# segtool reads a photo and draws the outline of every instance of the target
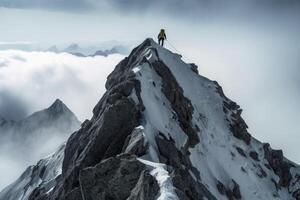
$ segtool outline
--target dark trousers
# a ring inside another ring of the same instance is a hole
[[[164,46],[164,38],[159,38],[159,45]]]

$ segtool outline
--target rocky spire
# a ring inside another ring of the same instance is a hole
[[[47,109],[48,112],[54,114],[64,113],[69,112],[67,113],[72,113],[72,112],[60,99],[56,99],[52,105]]]

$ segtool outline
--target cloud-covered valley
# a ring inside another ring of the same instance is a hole
[[[0,116],[10,119],[18,120],[33,112],[47,107],[58,98],[62,100],[76,115],[81,121],[91,116],[93,107],[101,97],[105,90],[104,85],[108,74],[112,71],[114,67],[124,56],[117,54],[111,55],[107,57],[100,56],[83,58],[64,53],[59,54],[48,52],[28,52],[11,50],[0,51]]]
[[[32,113],[49,107],[53,103],[55,99],[59,98],[73,111],[80,121],[91,117],[93,108],[101,97],[105,90],[104,85],[108,74],[112,71],[114,67],[124,56],[116,54],[106,57],[102,56],[88,57],[78,57],[67,53],[33,52],[28,52],[13,50],[7,50],[5,51],[0,51],[0,123],[5,123],[1,118],[8,120],[18,121],[23,119]],[[10,127],[7,132],[4,125],[4,129],[0,127],[0,190],[13,181],[24,171],[27,166],[34,164],[40,159],[55,151],[58,146],[63,143],[74,130],[78,129],[78,127],[65,128],[62,130],[73,130],[68,133],[61,133],[56,127],[52,127],[38,129],[34,135],[20,132],[16,135],[9,134],[12,129]]]

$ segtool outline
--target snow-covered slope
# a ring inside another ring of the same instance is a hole
[[[70,137],[66,145],[61,177],[52,191],[48,192],[41,187],[36,188],[29,198],[31,200],[41,199],[46,200],[94,200],[98,199],[131,200],[143,199],[152,200],[182,199],[209,200],[232,200],[239,199],[252,200],[256,199],[269,200],[279,199],[284,200],[300,199],[300,171],[299,166],[287,160],[280,150],[273,150],[269,145],[259,142],[248,133],[246,124],[241,117],[241,110],[237,104],[226,97],[218,83],[197,74],[197,67],[193,64],[187,64],[182,61],[180,55],[173,53],[156,44],[152,39],[147,39],[143,43],[133,50],[131,54],[118,64],[113,72],[109,75],[106,85],[107,91],[93,110],[93,118],[83,123],[81,128]]]
[[[240,116],[241,110],[235,103],[225,97],[219,85],[215,82],[211,81],[204,77],[200,76],[192,71],[190,66],[181,61],[179,55],[172,54],[167,50],[153,44],[157,51],[150,48],[145,50],[144,54],[149,62],[135,68],[138,73],[138,78],[141,83],[141,94],[145,107],[146,120],[145,129],[145,135],[152,137],[158,131],[164,133],[166,137],[174,139],[176,146],[180,149],[185,146],[185,140],[177,137],[182,130],[172,124],[171,115],[172,109],[163,104],[167,102],[160,88],[164,84],[158,82],[158,87],[152,87],[148,82],[152,80],[160,80],[155,71],[162,71],[160,70],[151,70],[151,65],[159,60],[159,67],[164,67],[168,68],[182,89],[185,97],[190,100],[193,108],[192,118],[190,122],[192,126],[196,127],[198,137],[200,142],[195,145],[188,148],[190,153],[189,158],[193,167],[197,168],[200,176],[197,180],[204,184],[209,191],[214,195],[216,199],[287,199],[292,199],[292,194],[295,189],[291,183],[291,179],[296,180],[298,175],[288,171],[299,171],[299,167],[291,163],[282,157],[282,151],[272,151],[267,144],[263,144],[250,136],[246,129],[247,126]],[[163,118],[161,113],[168,113],[171,113]],[[158,162],[153,155],[152,160]],[[155,149],[155,142],[152,147]]]
[[[26,169],[24,173],[13,183],[6,187],[0,194],[0,200],[27,200],[32,191],[37,187],[43,188],[46,193],[51,191],[56,184],[56,179],[61,173],[62,161],[63,161],[65,145],[61,145],[57,152],[47,158],[40,160],[36,165],[30,166]]]
[[[133,70],[141,84],[141,98],[145,107],[144,115],[145,119],[143,131],[152,151],[149,152],[150,160],[156,162],[160,162],[158,148],[154,138],[159,132],[169,140],[174,140],[175,144],[178,149],[185,149],[189,152],[189,159],[193,167],[195,167],[199,173],[197,179],[195,174],[190,172],[193,177],[204,185],[216,199],[260,199],[264,200],[269,199],[292,199],[292,194],[295,189],[291,183],[290,179],[297,180],[297,175],[288,171],[299,171],[299,167],[294,165],[282,157],[282,151],[272,151],[267,144],[263,144],[250,136],[246,129],[247,126],[240,116],[242,110],[236,104],[224,96],[221,88],[217,83],[210,80],[195,73],[191,70],[193,66],[185,63],[180,59],[181,57],[151,42],[151,47],[145,48],[142,54],[141,61],[146,58],[146,61],[142,64],[135,66]],[[174,106],[170,105],[170,97],[166,97],[166,93],[163,88],[167,85],[166,79],[170,79],[172,75],[182,89],[183,96],[189,100],[193,110],[190,125],[197,133],[199,141],[196,145],[190,145],[186,149],[189,139],[189,133],[181,134],[185,132],[178,124],[178,117],[173,117],[174,113]]]

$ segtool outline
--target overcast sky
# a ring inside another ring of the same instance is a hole
[[[298,142],[300,138],[300,111],[299,107],[300,67],[300,0],[230,0],[226,1],[218,0],[161,0],[101,0],[0,0],[0,45],[15,44],[25,45],[36,44],[50,45],[75,42],[92,44],[96,42],[115,40],[126,43],[138,44],[148,37],[156,37],[160,28],[165,27],[169,41],[176,49],[166,43],[166,47],[176,52],[183,54],[183,59],[189,62],[194,62],[199,65],[200,73],[211,79],[217,80],[223,87],[228,97],[240,104],[244,110],[243,114],[252,135],[264,142],[270,142],[273,147],[283,149],[287,157],[300,163]],[[12,76],[0,72],[0,81],[11,84],[10,87],[0,87],[0,112],[7,113],[8,117],[23,116],[37,109],[48,107],[50,102],[57,96],[63,96],[63,88],[56,90],[57,84],[65,82],[60,87],[73,88],[72,83],[80,84],[74,90],[78,95],[81,87],[87,94],[91,94],[89,102],[97,102],[103,91],[103,86],[109,67],[106,65],[116,63],[122,57],[116,57],[107,61],[94,59],[87,60],[70,57],[58,62],[59,56],[51,55],[44,55],[44,60],[34,59],[32,54],[16,53],[21,58],[31,59],[26,61],[11,56],[12,52],[4,54],[0,54],[0,69],[9,66],[9,62],[18,62],[31,67],[31,71],[48,81],[47,74],[40,74],[45,71],[37,66],[46,66],[50,69],[62,69],[56,66],[63,66],[62,76],[58,76],[58,83],[47,81],[51,99],[44,101],[40,101],[38,105],[27,94],[31,94],[35,84],[43,79],[29,79],[29,74],[23,82],[13,84],[9,77],[20,77],[24,75],[16,69],[11,70]],[[76,100],[83,102],[81,98],[64,98],[81,120],[90,116],[93,105],[78,108]],[[79,65],[92,65],[84,76],[92,76],[91,81],[81,85],[82,77],[77,75],[82,69]],[[97,62],[104,65],[105,73],[101,73],[101,68],[97,68]],[[99,74],[99,80],[92,71],[96,69]],[[65,69],[69,69],[72,74],[68,73]],[[22,94],[20,99],[20,90]],[[7,106],[12,104],[16,106]]]

